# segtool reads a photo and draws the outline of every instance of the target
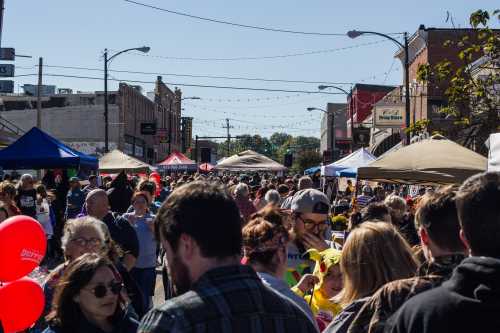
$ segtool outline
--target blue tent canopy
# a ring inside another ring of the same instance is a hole
[[[98,159],[94,157],[79,152],[71,148],[37,128],[33,128],[8,147],[0,151],[0,166],[6,169],[41,169],[64,168],[73,168],[98,169]]]
[[[307,168],[304,172],[305,175],[312,175],[321,170],[321,167],[319,166],[315,166],[317,167],[312,167],[308,169]]]
[[[347,168],[349,169],[344,169],[336,172],[337,176],[341,177],[352,178],[356,178],[357,176],[357,169],[359,168]]]

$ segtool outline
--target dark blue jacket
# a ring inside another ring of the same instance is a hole
[[[113,329],[112,333],[136,333],[138,328],[139,323],[133,311],[127,311],[124,315],[122,319],[118,321],[116,320],[113,321]],[[95,326],[86,319],[82,314],[80,321],[77,327],[76,331],[68,332],[57,326],[50,326],[42,333],[107,333]]]

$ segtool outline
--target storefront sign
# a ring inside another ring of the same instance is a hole
[[[404,118],[405,106],[401,104],[389,104],[385,105],[375,105],[373,113],[374,115],[374,123],[375,127],[384,127],[401,128],[404,122]]]

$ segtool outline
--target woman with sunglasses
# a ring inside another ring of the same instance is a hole
[[[63,235],[61,239],[61,245],[66,261],[55,268],[44,280],[43,287],[45,298],[45,308],[42,316],[36,324],[34,332],[39,332],[47,326],[44,316],[49,313],[53,298],[55,289],[69,265],[75,260],[86,253],[98,253],[102,254],[106,251],[105,244],[105,234],[103,230],[100,226],[103,222],[91,217],[84,217],[67,221],[65,226]]]
[[[135,266],[130,272],[131,276],[137,283],[143,295],[143,304],[148,308],[151,306],[155,288],[156,278],[157,248],[157,242],[154,236],[154,218],[156,217],[149,212],[150,201],[150,196],[144,192],[136,192],[132,198],[132,204],[134,211],[123,215],[129,222],[135,230],[139,241],[139,254]]]
[[[47,317],[50,326],[43,333],[136,333],[138,326],[138,321],[132,312],[127,311],[126,303],[122,295],[123,284],[119,273],[108,258],[95,254],[89,253],[78,258],[68,266],[56,289],[52,310]]]

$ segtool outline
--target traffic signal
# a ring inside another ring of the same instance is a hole
[[[284,166],[287,167],[291,167],[293,163],[293,155],[292,153],[288,153],[284,155]]]

